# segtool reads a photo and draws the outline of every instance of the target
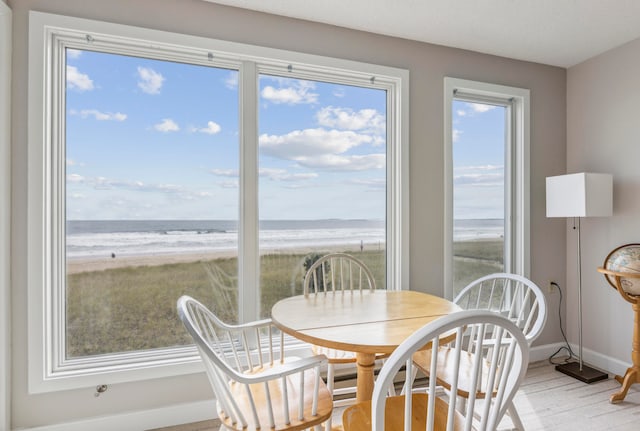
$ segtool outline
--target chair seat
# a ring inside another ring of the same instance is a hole
[[[370,431],[372,427],[371,418],[371,401],[356,404],[346,409],[343,414],[343,425],[344,431]],[[387,398],[385,406],[385,431],[402,431],[404,426],[404,396],[396,396]],[[429,395],[422,393],[412,395],[412,430],[426,430],[426,419],[427,405]],[[448,414],[448,404],[442,399],[435,397],[435,416],[434,429],[437,431],[442,431],[446,430]],[[456,431],[464,429],[464,416],[456,411],[454,419],[454,429],[449,431]]]
[[[331,417],[332,411],[332,395],[321,380],[319,394],[317,415],[313,418],[311,411],[314,392],[315,374],[314,370],[306,370],[304,374],[304,417],[302,421],[298,418],[298,402],[292,402],[292,398],[295,399],[300,390],[300,374],[293,374],[286,377],[287,385],[287,391],[289,395],[289,415],[290,423],[286,423],[284,412],[284,395],[282,389],[282,379],[276,379],[268,382],[269,394],[266,394],[264,382],[249,385],[251,392],[258,407],[258,414],[260,423],[269,424],[269,413],[267,407],[267,399],[271,398],[274,413],[275,427],[269,430],[274,431],[279,431],[283,430],[292,431],[302,430],[323,423]],[[229,386],[234,400],[238,403],[241,411],[251,411],[250,402],[245,385],[232,381]],[[248,423],[248,428],[243,428],[238,424],[233,424],[231,420],[219,412],[219,418],[225,427],[232,429],[241,429],[245,431],[253,431],[261,429],[256,427],[254,417],[245,417]],[[291,394],[296,394],[295,398]],[[266,370],[262,367],[261,371]]]
[[[356,363],[356,357],[355,352],[352,352],[341,350],[323,347],[322,346],[312,345],[312,351],[314,355],[322,354],[325,355],[330,363]]]
[[[315,345],[312,345],[312,351],[314,355],[325,355],[330,363],[337,364],[356,363],[356,356],[355,352],[346,351],[342,350],[329,348]],[[376,354],[376,359],[383,359],[389,356],[387,354]]]
[[[464,398],[469,398],[469,388],[471,387],[472,377],[473,363],[475,355],[468,352],[461,352],[459,368],[464,371],[455,370],[454,358],[454,349],[446,347],[442,347],[438,349],[438,354],[436,370],[436,380],[439,385],[450,391],[452,380],[456,374],[458,377],[458,386],[457,395]],[[431,367],[432,349],[419,351],[413,354],[413,362],[421,371],[428,375]],[[483,359],[482,364],[482,382],[487,381],[489,370],[489,363]],[[486,393],[482,391],[476,391],[476,399],[485,399]]]

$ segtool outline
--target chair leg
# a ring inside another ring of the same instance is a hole
[[[327,366],[327,387],[330,393],[333,395],[334,389],[334,365],[330,363]]]
[[[325,423],[325,431],[331,431],[332,429],[332,418],[329,418]]]
[[[524,431],[524,426],[515,407],[515,406],[511,400],[507,408],[507,412],[513,422],[514,428],[520,431]]]
[[[330,363],[327,366],[327,387],[332,397],[333,397],[334,391],[334,365]],[[329,418],[325,423],[325,431],[331,431],[332,427],[332,418]]]

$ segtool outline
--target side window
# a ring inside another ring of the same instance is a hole
[[[510,110],[506,105],[484,103],[473,99],[466,100],[454,98],[451,115],[453,119],[452,131],[453,193],[453,297],[470,282],[482,276],[495,272],[505,272],[505,254],[509,254],[510,244],[505,242],[505,231],[508,227],[505,223],[509,216],[505,212],[508,203],[505,170],[510,168],[507,156],[507,149],[512,143],[506,127]]]
[[[529,192],[528,150],[529,90],[450,78],[445,78],[445,153],[447,157],[446,167],[445,262],[445,277],[447,296],[453,298],[470,282],[482,276],[496,272],[507,272],[529,275],[529,216],[528,212]]]

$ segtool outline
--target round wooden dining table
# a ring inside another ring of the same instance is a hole
[[[460,310],[459,306],[440,297],[415,291],[366,290],[368,291],[350,291],[306,296],[302,295],[285,298],[276,303],[272,309],[272,320],[282,331],[299,339],[323,347],[356,352],[357,379],[356,398],[358,402],[371,399],[374,385],[374,370],[376,354],[390,354],[411,334],[426,324],[438,318]]]

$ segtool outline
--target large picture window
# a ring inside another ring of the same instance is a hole
[[[246,46],[32,12],[30,43],[32,87],[43,91],[32,93],[30,123],[30,160],[32,176],[30,180],[30,358],[30,389],[35,392],[83,386],[96,373],[111,373],[110,381],[124,381],[193,371],[197,355],[175,313],[177,297],[186,293],[203,301],[227,322],[234,323],[269,317],[272,304],[285,297],[301,293],[304,270],[320,255],[330,251],[345,251],[359,256],[373,270],[379,288],[399,289],[406,284],[407,271],[403,261],[405,227],[402,208],[407,186],[403,110],[406,103],[406,71]]]
[[[235,297],[235,283],[219,280],[215,275],[226,274],[235,281],[237,272],[238,189],[216,181],[218,171],[236,171],[236,184],[239,160],[238,90],[236,70],[77,49],[66,48],[64,73],[65,94],[64,137],[65,163],[66,253],[65,328],[66,359],[174,346],[187,343],[189,339],[175,322],[172,304],[182,291],[223,309],[234,310],[223,298]]]
[[[368,266],[375,275],[377,288],[385,288],[386,149],[387,95],[385,89],[348,85],[339,83],[305,80],[262,74],[259,78],[259,200],[260,228],[259,232],[261,304],[260,317],[269,317],[271,308],[277,300],[289,295],[302,293],[302,277],[306,268],[322,254],[334,251],[354,254]]]

